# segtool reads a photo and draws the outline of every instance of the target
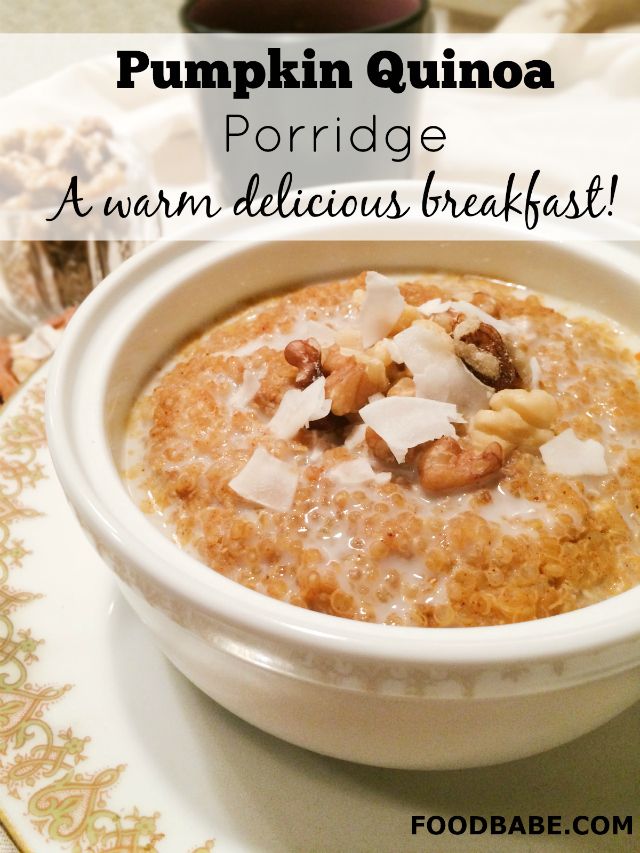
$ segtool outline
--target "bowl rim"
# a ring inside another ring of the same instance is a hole
[[[194,270],[206,267],[247,248],[247,243],[161,242],[150,245],[115,271],[85,300],[70,323],[53,362],[47,389],[46,426],[54,466],[69,500],[84,526],[122,560],[129,562],[173,598],[246,635],[357,660],[420,665],[446,664],[454,668],[501,665],[566,658],[640,640],[640,587],[570,613],[514,624],[465,628],[429,629],[358,622],[302,609],[254,591],[213,571],[175,545],[134,505],[111,457],[102,411],[92,413],[88,428],[79,433],[72,428],[72,403],[88,390],[79,379],[76,367],[94,335],[135,290],[139,296],[152,275],[172,261],[190,259],[183,276],[159,288],[128,315],[98,364],[92,363],[93,399],[104,401],[105,383],[128,330],[166,293],[179,288]],[[586,243],[563,245],[561,251],[613,267],[640,285],[631,257],[616,245]],[[98,489],[78,457],[78,447],[91,454],[104,477]],[[258,235],[251,249],[265,239]]]

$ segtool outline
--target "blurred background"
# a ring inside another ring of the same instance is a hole
[[[432,15],[426,26],[440,31],[481,32],[498,28],[524,32],[556,31],[561,32],[600,32],[612,29],[640,29],[640,0],[432,0]],[[173,32],[179,29],[178,15],[182,0],[104,0],[98,3],[79,0],[32,0],[27,3],[0,3],[0,32]]]

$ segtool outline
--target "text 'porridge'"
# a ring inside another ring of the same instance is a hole
[[[349,280],[311,285],[267,299],[211,326],[164,365],[144,390],[133,409],[126,446],[125,473],[133,498],[180,546],[217,572],[254,590],[301,607],[346,618],[397,625],[439,627],[495,625],[547,617],[603,600],[640,583],[640,363],[635,339],[608,319],[519,287],[477,277],[442,274],[387,277],[371,271]]]

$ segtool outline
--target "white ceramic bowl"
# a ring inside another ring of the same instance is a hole
[[[178,549],[132,504],[117,467],[126,415],[145,377],[187,334],[239,300],[282,286],[343,275],[366,268],[395,271],[437,268],[506,278],[604,310],[618,320],[640,322],[640,287],[627,253],[610,246],[501,242],[379,242],[270,242],[248,245],[198,243],[158,244],[122,266],[86,300],[73,320],[56,357],[49,384],[47,421],[50,447],[60,480],[83,528],[117,576],[123,592],[169,658],[201,689],[240,717],[281,738],[319,752],[364,763],[407,768],[456,768],[501,762],[533,754],[569,740],[600,725],[640,698],[640,587],[586,609],[537,621],[505,626],[458,629],[420,629],[358,623],[300,609],[251,591],[216,573]],[[319,222],[310,236],[342,237],[350,225]]]

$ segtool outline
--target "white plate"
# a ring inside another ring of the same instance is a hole
[[[346,853],[409,850],[461,851],[528,850],[637,850],[637,835],[582,838],[575,835],[520,837],[411,835],[411,815],[562,815],[568,820],[578,815],[637,815],[637,781],[640,776],[640,704],[588,737],[540,756],[504,766],[467,771],[419,773],[368,768],[328,759],[283,743],[237,720],[194,688],[162,657],[119,594],[111,576],[84,538],[56,481],[45,443],[42,418],[46,368],[13,398],[0,417],[0,820],[23,850],[83,853],[196,853],[238,851]]]

